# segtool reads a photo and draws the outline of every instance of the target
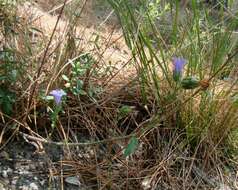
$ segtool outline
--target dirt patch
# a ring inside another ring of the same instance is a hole
[[[110,6],[106,1],[102,0],[96,0],[98,1],[90,0],[79,0],[77,1],[71,2],[73,1],[67,1],[69,2],[66,7],[66,12],[68,12],[72,11],[72,7],[78,7],[76,11],[81,11],[82,8],[81,18],[79,22],[83,25],[89,27],[93,27],[97,28],[100,26],[101,31],[102,30],[106,30],[113,27],[114,26],[118,26],[119,29],[119,24],[118,20],[116,16],[113,12]],[[57,14],[59,10],[59,7],[65,2],[62,0],[38,0],[34,2],[46,12],[51,12],[52,16],[53,15]]]
[[[82,16],[77,25],[75,37],[76,38],[80,39],[80,47],[85,51],[91,52],[95,55],[95,51],[99,55],[100,62],[103,63],[101,67],[106,67],[110,65],[113,70],[112,76],[108,83],[108,87],[111,89],[115,88],[116,91],[126,83],[124,82],[132,79],[136,72],[135,69],[132,65],[128,64],[131,59],[130,52],[124,40],[121,29],[109,23],[113,23],[114,16],[112,16],[113,19],[107,24],[108,20],[104,22],[110,13],[110,9],[108,7],[108,11],[103,11],[103,7],[106,5],[101,5],[97,2],[91,1],[87,1],[85,8],[84,8]],[[49,38],[54,28],[58,18],[57,14],[49,13],[49,7],[53,7],[59,8],[62,4],[58,2],[54,1],[46,1],[45,4],[39,0],[37,4],[25,3],[23,6],[19,7],[19,15],[24,18],[29,22],[35,27],[40,29],[44,35],[44,36]],[[57,46],[57,39],[64,39],[65,32],[69,26],[70,22],[65,19],[60,19],[56,32],[55,37],[56,40],[53,46],[52,44],[52,49]],[[98,45],[100,49],[95,50],[95,45],[93,41],[96,38],[98,38]]]

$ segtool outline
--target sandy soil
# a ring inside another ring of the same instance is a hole
[[[88,0],[83,8],[81,17],[77,25],[76,34],[82,39],[81,43],[85,51],[90,51],[93,49],[91,41],[97,34],[100,39],[100,52],[98,52],[102,57],[101,61],[104,62],[105,67],[109,64],[113,65],[115,75],[108,85],[109,89],[115,88],[116,90],[125,84],[125,81],[135,76],[135,69],[126,62],[131,59],[130,52],[126,45],[122,35],[122,32],[119,26],[116,18],[111,11],[109,5],[99,3],[98,1]],[[62,5],[62,1],[52,0],[39,0],[32,4],[28,2],[19,8],[19,14],[27,20],[32,20],[32,24],[34,25],[42,31],[49,37],[51,34],[56,23],[59,10]],[[70,25],[66,18],[60,20],[57,29],[56,37],[61,39],[61,36],[65,35],[65,29]],[[70,8],[66,7],[65,12],[69,11]],[[67,5],[70,6],[70,3]]]

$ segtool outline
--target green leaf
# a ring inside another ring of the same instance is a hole
[[[132,111],[132,108],[130,106],[124,105],[119,109],[119,113],[121,117],[125,117],[129,115],[129,113],[133,112]]]
[[[8,101],[5,101],[3,105],[2,106],[3,112],[8,115],[10,115],[12,112],[12,108],[13,110],[12,105],[12,103]]]
[[[124,156],[126,157],[134,153],[135,152],[137,147],[139,143],[137,138],[133,136],[130,140],[129,143],[124,152]]]
[[[234,106],[238,108],[238,95],[236,95],[232,97],[232,101],[233,105]]]
[[[118,120],[120,120],[127,117],[133,110],[132,107],[125,105],[123,105],[119,110]]]
[[[68,83],[69,79],[66,75],[62,75],[62,78],[66,81],[67,81]]]
[[[5,76],[0,76],[0,81],[3,80],[7,79],[7,77]]]
[[[17,70],[12,70],[11,75],[12,80],[15,81],[17,80]]]
[[[54,100],[54,97],[50,95],[44,96],[46,95],[42,95],[40,98],[43,100],[48,101]]]
[[[13,105],[15,102],[15,93],[14,93],[3,87],[0,87],[0,106],[3,112],[4,113],[8,115],[10,115],[12,113],[13,109]]]

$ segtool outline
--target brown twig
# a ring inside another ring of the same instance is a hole
[[[118,137],[114,137],[110,139],[106,139],[97,141],[85,142],[74,143],[62,142],[58,142],[47,140],[43,138],[36,137],[22,132],[19,132],[23,137],[29,140],[38,142],[46,144],[52,144],[58,146],[65,146],[63,145],[72,146],[91,146],[100,144],[105,143],[110,143],[114,141],[118,141],[122,140],[127,139],[133,136],[134,135],[130,135]]]

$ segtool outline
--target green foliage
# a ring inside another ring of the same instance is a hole
[[[16,94],[10,89],[14,88],[21,73],[21,69],[20,69],[17,61],[14,52],[8,49],[3,49],[0,53],[0,62],[3,64],[0,64],[0,104],[4,113],[9,114],[11,114],[13,110],[13,105],[15,102],[16,98]]]
[[[0,60],[3,64],[0,65],[0,80],[1,84],[9,85],[17,81],[17,79],[20,73],[20,68],[18,68],[18,65],[16,61],[14,52],[9,49],[3,49],[3,51],[0,51]]]
[[[17,17],[15,13],[16,9],[17,2],[14,0],[0,0],[0,21],[1,25],[5,28],[3,28],[5,35],[8,35],[8,32],[13,32],[12,29],[12,25],[16,24],[17,20]]]
[[[236,160],[238,159],[238,128],[234,128],[229,135],[228,139],[226,139],[227,146],[226,150],[228,151],[229,156],[230,156]]]
[[[238,109],[238,95],[237,94],[233,96],[232,99],[233,106],[237,107]]]
[[[13,109],[13,104],[15,103],[16,97],[15,93],[10,91],[10,90],[4,87],[0,86],[0,106],[3,112],[4,113],[8,115],[10,115],[12,113]]]
[[[153,22],[155,22],[158,18],[158,20],[162,17],[163,17],[165,13],[169,10],[169,3],[167,2],[163,2],[160,0],[151,0],[147,1],[140,1],[143,5],[144,9],[142,9],[142,5],[139,11],[140,15],[142,15],[147,21],[146,17],[149,16],[150,20]]]
[[[139,143],[137,138],[135,137],[131,137],[131,138],[128,145],[127,146],[124,152],[124,156],[126,157],[129,156],[135,152],[137,148]]]
[[[61,111],[63,111],[62,106],[63,105],[55,105],[50,116],[51,118],[51,122],[52,132],[57,125],[58,118]]]
[[[119,107],[119,111],[118,120],[122,119],[126,117],[132,112],[132,108],[130,106],[124,105],[120,108]]]
[[[94,66],[95,61],[92,56],[88,53],[80,55],[76,60],[75,60],[71,62],[71,69],[69,74],[68,75],[62,75],[62,77],[66,82],[65,86],[75,95],[87,95],[85,94],[89,93],[92,97],[95,92],[93,91],[97,89],[90,88],[88,92],[87,92],[85,88],[85,86],[88,81],[87,80],[87,76],[88,78],[91,72],[94,76],[93,64]],[[89,86],[91,85],[89,84],[88,84]]]
[[[0,0],[0,10],[3,9],[7,10],[8,9],[15,7],[17,4],[17,0]]]
[[[12,0],[13,1],[5,0],[0,0],[0,42],[3,42],[2,44],[0,43],[0,101],[1,109],[5,114],[9,115],[13,113],[13,107],[17,100],[17,89],[21,88],[24,84],[22,79],[27,78],[26,71],[26,64],[24,60],[18,51],[16,46],[14,43],[17,41],[18,33],[16,29],[19,24],[19,19],[16,14],[17,6],[19,2]]]

